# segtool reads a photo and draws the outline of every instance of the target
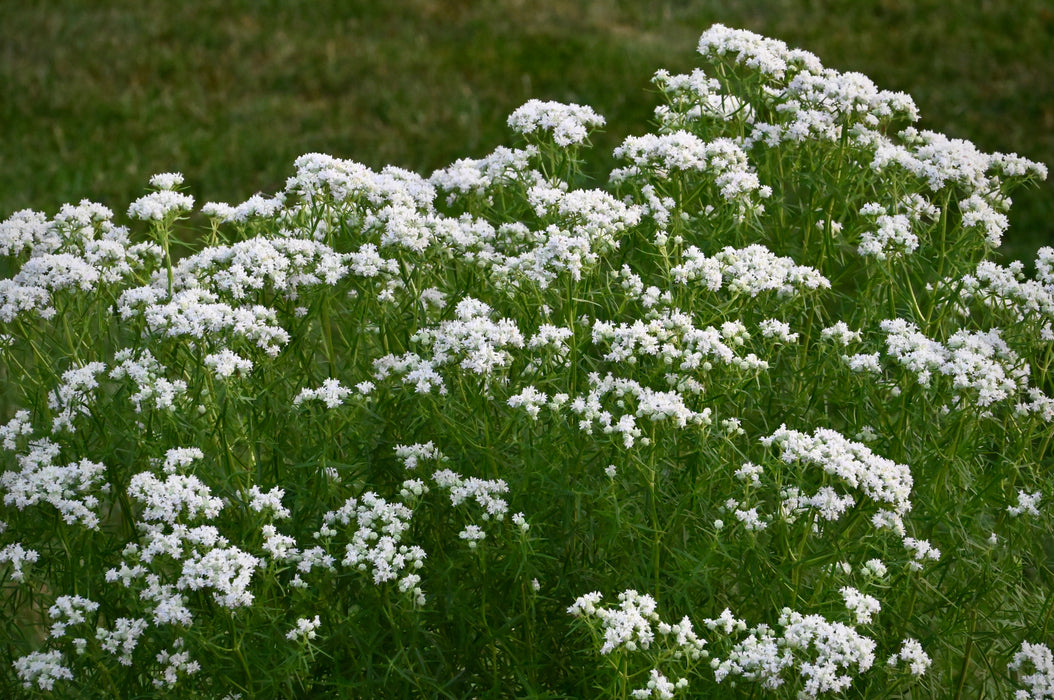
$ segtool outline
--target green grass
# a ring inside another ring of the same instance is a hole
[[[609,119],[597,153],[606,154],[649,115],[656,101],[648,80],[657,67],[682,71],[695,66],[694,39],[714,21],[745,28],[812,50],[830,67],[867,73],[880,87],[910,92],[923,112],[922,126],[976,142],[984,150],[1012,151],[1054,165],[1054,13],[1048,0],[1011,0],[952,3],[929,0],[767,0],[763,1],[611,0],[571,3],[560,0],[310,0],[200,0],[196,2],[54,0],[47,3],[6,3],[0,28],[0,219],[26,207],[53,213],[61,203],[88,197],[122,212],[155,171],[182,171],[197,199],[239,202],[255,191],[276,191],[291,172],[295,156],[317,150],[379,167],[390,163],[426,173],[459,157],[478,156],[511,139],[503,121],[510,111],[531,97],[588,103]],[[1017,197],[1006,250],[1013,257],[1027,256],[1039,245],[1054,243],[1054,181]]]

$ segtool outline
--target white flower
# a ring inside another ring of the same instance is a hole
[[[194,198],[190,195],[181,193],[166,189],[162,189],[139,198],[129,206],[128,213],[129,218],[151,221],[162,221],[171,216],[190,212],[194,205]]]
[[[167,474],[173,474],[181,469],[189,466],[195,462],[204,458],[204,454],[202,450],[195,447],[189,448],[172,448],[166,451],[166,454],[162,469]]]
[[[258,512],[271,511],[275,519],[285,519],[290,517],[290,511],[282,505],[282,499],[285,494],[285,490],[278,487],[274,487],[266,493],[261,491],[258,486],[254,485],[248,490],[249,502],[249,507],[254,511]]]
[[[40,691],[53,691],[56,680],[73,680],[73,675],[69,668],[63,665],[64,659],[60,651],[53,650],[45,652],[37,651],[16,659],[13,664],[19,679],[25,689],[33,688],[34,683]]]
[[[225,379],[235,374],[246,375],[250,373],[253,367],[252,361],[243,357],[226,348],[217,353],[206,355],[203,363],[212,370],[217,378]]]
[[[25,574],[23,568],[26,563],[36,563],[39,559],[39,553],[35,550],[26,550],[20,543],[13,543],[5,546],[0,550],[0,563],[10,564],[9,570],[11,579],[16,582],[24,580]]]
[[[128,488],[128,495],[144,504],[140,517],[147,521],[157,521],[173,523],[182,516],[189,518],[203,517],[209,519],[216,517],[224,504],[222,499],[212,496],[210,488],[194,475],[169,474],[163,482],[149,472],[141,472],[131,477]]]
[[[296,622],[296,626],[286,634],[286,638],[292,641],[296,641],[303,644],[315,639],[317,635],[317,631],[320,625],[320,618],[316,614],[313,619],[299,618]]]
[[[302,389],[293,401],[293,405],[297,405],[309,400],[318,400],[323,402],[327,408],[333,409],[343,404],[345,398],[351,394],[351,390],[343,386],[337,379],[329,378],[324,380],[322,386],[316,389]],[[372,383],[365,382],[372,388]],[[364,392],[360,390],[360,393],[368,393],[368,391]]]
[[[174,190],[185,181],[182,173],[170,172],[166,173],[159,173],[152,176],[149,181],[150,186],[160,190]]]
[[[132,654],[138,644],[139,639],[148,627],[147,620],[138,618],[132,619],[122,617],[114,621],[114,627],[111,631],[104,628],[96,628],[96,638],[104,651],[117,655],[119,663],[125,666],[132,666]]]
[[[547,403],[548,397],[544,392],[540,392],[534,386],[528,386],[518,394],[512,396],[507,400],[507,404],[511,407],[516,408],[522,407],[528,414],[531,418],[536,420],[542,407]]]
[[[525,136],[533,135],[537,132],[549,132],[557,145],[563,147],[584,143],[590,131],[605,124],[604,118],[587,106],[554,102],[543,102],[536,99],[531,99],[512,113],[508,119],[508,125],[515,131]]]
[[[920,643],[911,637],[903,640],[901,649],[898,654],[892,655],[887,662],[889,666],[894,667],[901,661],[906,661],[909,665],[909,672],[916,676],[922,676],[932,664],[930,657],[924,652]]]
[[[1020,674],[1019,678],[1022,683],[1029,687],[1029,691],[1020,691],[1018,696],[1024,700],[1049,700],[1054,698],[1054,655],[1046,645],[1041,643],[1032,643],[1024,641],[1007,668]],[[1029,674],[1023,673],[1030,665],[1033,673]]]
[[[856,624],[868,624],[871,622],[873,615],[881,610],[881,606],[878,600],[872,596],[861,593],[858,589],[846,586],[840,590],[847,609],[853,613]]]
[[[200,670],[200,664],[190,658],[189,651],[180,651],[184,645],[184,638],[178,638],[172,645],[172,650],[164,650],[156,655],[156,661],[164,666],[160,677],[153,678],[152,682],[155,687],[162,688],[175,686],[179,679],[179,675],[191,675]]]
[[[421,460],[432,460],[437,463],[441,463],[447,461],[446,456],[436,448],[432,441],[425,443],[417,443],[410,445],[396,445],[394,449],[395,454],[403,461],[404,467],[408,470],[412,470],[416,468]]]
[[[1024,514],[1040,517],[1040,511],[1037,507],[1042,499],[1042,493],[1038,491],[1030,493],[1023,490],[1018,490],[1018,501],[1017,505],[1007,507],[1007,511],[1010,515],[1015,517]]]

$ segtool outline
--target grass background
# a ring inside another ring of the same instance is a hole
[[[597,141],[596,173],[610,166],[609,153],[626,135],[644,133],[657,100],[648,80],[658,67],[684,72],[699,64],[694,50],[699,34],[714,21],[749,29],[815,52],[827,66],[866,73],[882,88],[910,92],[923,112],[922,127],[973,140],[982,150],[1014,152],[1054,166],[1054,2],[1044,0],[544,0],[50,0],[46,3],[4,2],[0,26],[0,220],[27,206],[53,214],[63,202],[92,198],[122,213],[156,171],[181,171],[197,200],[240,202],[256,191],[273,192],[283,185],[297,155],[316,150],[378,167],[391,163],[427,174],[459,157],[477,157],[511,140],[504,117],[531,97],[589,104],[609,119],[606,131]],[[1010,257],[1030,257],[1037,246],[1054,244],[1054,181],[1017,196],[1004,251]]]

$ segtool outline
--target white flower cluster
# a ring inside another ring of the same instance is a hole
[[[48,406],[53,414],[52,432],[56,433],[62,430],[73,430],[73,421],[76,416],[90,415],[90,406],[92,402],[92,394],[99,386],[97,377],[107,369],[103,362],[91,362],[84,366],[71,369],[63,373],[60,385],[50,392],[48,398]]]
[[[936,192],[949,185],[957,185],[968,194],[978,193],[984,196],[999,191],[1000,176],[1032,177],[1044,180],[1047,174],[1046,167],[1011,154],[983,154],[969,141],[949,138],[943,134],[909,127],[898,135],[907,143],[902,146],[885,139],[877,149],[871,167],[879,172],[894,164],[926,183],[930,190]],[[1014,166],[1006,167],[1012,161]]]
[[[441,469],[432,474],[437,487],[448,490],[451,504],[456,507],[471,499],[481,508],[480,518],[484,521],[494,520],[503,521],[508,510],[508,502],[500,497],[508,492],[509,488],[505,480],[486,480],[473,477],[464,477],[448,469]],[[486,536],[486,532],[479,525],[469,524],[459,533],[459,538],[467,541],[470,548],[475,548]],[[521,530],[526,531],[529,527],[522,513],[517,513],[515,518]]]
[[[10,451],[17,451],[23,443],[22,439],[32,435],[34,431],[32,424],[32,419],[29,411],[23,409],[17,411],[12,419],[7,423],[0,427],[0,438],[2,442],[3,449]]]
[[[914,571],[921,571],[926,560],[935,561],[939,561],[941,554],[940,550],[932,546],[928,540],[920,540],[910,537],[903,537],[903,543],[905,547],[914,559],[908,563],[908,567]]]
[[[916,375],[920,385],[928,386],[934,373],[951,377],[953,389],[959,392],[970,390],[978,407],[986,408],[997,402],[1009,399],[1028,390],[1029,367],[1003,340],[997,328],[986,332],[960,330],[949,338],[946,345],[930,339],[920,332],[916,325],[903,319],[888,319],[881,322],[881,329],[886,332],[887,355]]]
[[[819,72],[820,66],[818,59],[809,52],[796,49],[792,50],[782,41],[765,37],[746,30],[731,29],[721,24],[714,24],[700,36],[697,51],[705,57],[716,60],[726,56],[735,63],[752,69],[763,76],[779,80],[785,77],[788,70],[799,66]]]
[[[490,376],[499,368],[509,366],[513,358],[507,348],[523,348],[524,340],[514,321],[506,318],[496,322],[491,320],[492,310],[490,306],[471,297],[466,297],[456,305],[457,320],[441,322],[438,326],[420,330],[412,336],[413,341],[428,346],[431,352],[433,364],[441,366],[450,363],[460,358],[459,366],[476,374]]]
[[[870,624],[874,615],[881,611],[881,607],[880,602],[872,596],[862,593],[858,589],[847,586],[840,589],[840,590],[847,609],[852,613],[857,624]]]
[[[203,550],[193,549],[183,563],[179,578],[176,582],[176,590],[194,590],[211,589],[213,598],[220,606],[230,608],[250,606],[255,598],[249,588],[252,581],[253,573],[265,563],[236,546],[228,546],[227,539],[219,538],[213,547]]]
[[[168,474],[163,481],[150,472],[140,472],[131,477],[128,488],[128,495],[144,504],[140,516],[144,521],[156,521],[173,524],[182,517],[188,519],[204,518],[209,519],[215,518],[224,506],[223,499],[211,496],[211,489],[197,477],[192,475]]]
[[[156,661],[164,666],[160,677],[152,679],[153,686],[160,688],[172,688],[178,683],[181,675],[192,675],[201,669],[199,662],[191,659],[189,652],[183,649],[185,643],[183,638],[178,638],[173,642],[171,650],[163,650],[156,655]]]
[[[210,246],[191,256],[181,259],[174,268],[174,288],[178,289],[199,287],[240,300],[266,290],[290,299],[298,298],[300,290],[306,287],[335,285],[348,274],[347,256],[339,254],[324,244],[313,240],[289,236],[257,237],[227,245]]]
[[[749,630],[748,636],[735,644],[725,659],[714,658],[711,663],[719,684],[732,675],[760,682],[763,688],[774,691],[786,682],[785,672],[796,668],[802,688],[798,698],[817,698],[821,693],[842,692],[852,684],[854,667],[858,673],[866,672],[874,665],[876,643],[842,623],[828,621],[820,615],[804,615],[786,608],[781,613],[777,624],[783,631],[779,633],[763,623]]]
[[[409,445],[396,445],[394,449],[396,456],[402,460],[405,468],[408,470],[416,469],[421,460],[433,460],[438,464],[449,460],[439,449],[435,447],[434,442],[430,441],[426,443],[417,443]]]
[[[7,570],[8,574],[13,581],[20,582],[25,579],[25,574],[24,567],[26,563],[36,563],[39,559],[39,554],[36,550],[26,549],[19,543],[13,543],[0,548],[0,564],[8,564],[11,566]]]
[[[1007,506],[1007,511],[1011,516],[1016,517],[1024,514],[1039,517],[1040,513],[1038,506],[1042,499],[1042,493],[1038,491],[1030,493],[1020,489],[1017,494],[1018,498],[1017,504],[1012,506]]]
[[[433,389],[437,389],[439,394],[446,394],[447,390],[442,377],[436,370],[434,362],[424,359],[415,353],[409,352],[399,356],[391,354],[375,359],[373,363],[374,367],[374,379],[383,380],[392,374],[402,375],[404,384],[413,385],[417,393],[430,393]]]
[[[1048,275],[1044,280],[1044,260],[1054,259],[1054,248],[1045,247],[1040,249],[1036,260],[1037,278],[1032,280],[1025,279],[1023,262],[1015,261],[1004,267],[987,260],[979,263],[975,272],[963,276],[960,281],[960,297],[965,302],[976,300],[991,309],[1006,313],[1015,325],[1027,323],[1038,325],[1040,341],[1054,341],[1054,276]]]
[[[798,487],[787,487],[782,493],[782,500],[780,508],[781,517],[788,523],[794,523],[802,515],[812,510],[819,518],[829,521],[834,521],[839,519],[851,508],[856,504],[855,498],[847,494],[839,494],[833,487],[825,486],[818,489],[816,493],[811,496],[804,495]],[[814,530],[818,528],[814,522]]]
[[[372,492],[367,492],[359,499],[349,498],[342,507],[323,516],[323,526],[315,536],[328,539],[339,533],[334,526],[349,526],[353,523],[357,526],[346,548],[342,565],[364,571],[372,570],[372,577],[375,585],[398,579],[398,588],[420,606],[426,600],[419,584],[421,577],[415,572],[423,566],[426,554],[420,546],[403,544],[402,539],[409,528],[413,510],[403,504],[389,502]]]
[[[674,175],[697,174],[714,183],[720,195],[727,203],[735,205],[735,218],[741,222],[749,215],[757,215],[765,211],[761,201],[771,195],[772,188],[762,184],[750,165],[746,153],[732,139],[722,138],[707,142],[687,131],[678,131],[668,134],[651,134],[627,137],[613,153],[617,159],[629,161],[630,165],[612,171],[610,177],[612,183],[642,180],[666,179]]]
[[[242,376],[248,375],[254,366],[252,361],[239,355],[227,347],[216,353],[207,354],[203,360],[205,366],[210,369],[218,379],[226,379],[235,375]]]
[[[162,469],[165,474],[173,474],[186,468],[195,462],[204,458],[204,453],[200,448],[192,447],[190,448],[172,448],[166,451],[166,455],[162,465]]]
[[[137,618],[132,619],[123,617],[115,620],[113,629],[109,630],[101,627],[96,629],[96,638],[100,643],[101,648],[108,653],[116,655],[120,664],[126,666],[132,666],[132,655],[138,644],[140,638],[149,626],[145,619]]]
[[[828,341],[836,343],[844,347],[854,342],[859,342],[862,338],[862,334],[858,331],[853,330],[844,322],[840,321],[830,327],[826,328],[821,331],[821,338]]]
[[[737,120],[750,125],[755,120],[755,111],[750,104],[733,95],[721,92],[721,82],[707,76],[701,69],[695,69],[688,75],[673,75],[662,68],[653,75],[652,81],[664,95],[669,104],[657,107],[655,111],[656,119],[665,131],[689,130],[695,123],[708,119],[730,122]]]
[[[273,358],[291,336],[278,324],[276,311],[261,305],[235,307],[219,301],[219,295],[203,289],[187,289],[174,293],[165,303],[166,293],[154,287],[142,287],[125,291],[118,300],[118,309],[122,319],[127,321],[139,316],[144,319],[151,333],[172,338],[188,337],[196,341],[214,343],[229,347],[238,339],[243,339],[256,345]]]
[[[68,627],[83,624],[88,621],[87,615],[98,610],[100,604],[78,595],[72,596],[59,596],[48,610],[49,615],[53,622],[49,632],[50,638],[57,639],[65,636]]]
[[[306,401],[315,400],[323,402],[327,408],[333,409],[343,404],[345,398],[351,394],[351,390],[343,386],[337,379],[327,378],[318,389],[303,388],[293,400],[293,405],[297,406]]]
[[[248,489],[248,505],[251,510],[260,513],[268,511],[274,519],[288,519],[292,513],[282,503],[282,499],[285,495],[284,489],[275,487],[264,493],[258,486],[254,485]]]
[[[657,669],[651,669],[649,673],[649,679],[644,688],[636,689],[631,692],[631,697],[638,699],[644,699],[654,697],[663,700],[668,700],[675,697],[676,692],[689,686],[686,678],[682,678],[675,682],[671,681]]]
[[[1005,212],[1009,207],[1009,200],[1005,198],[998,198],[992,195],[985,197],[973,193],[970,197],[959,202],[959,206],[961,214],[961,223],[964,229],[975,229],[981,231],[987,245],[993,248],[999,247],[1002,241],[1002,237],[1009,226],[1009,220]]]
[[[987,246],[997,247],[1007,226],[1005,212],[1010,202],[1001,192],[1004,178],[1023,179],[1027,178],[1046,179],[1046,167],[1011,154],[984,154],[968,141],[949,138],[941,134],[909,127],[898,134],[900,144],[883,135],[873,133],[870,138],[875,151],[871,166],[876,173],[902,172],[916,178],[935,193],[949,186],[966,195],[958,201],[961,225],[966,229],[980,230]]]
[[[39,690],[51,692],[54,688],[57,680],[73,680],[73,675],[70,669],[63,665],[64,659],[60,651],[52,650],[50,651],[38,651],[32,652],[15,660],[13,666],[24,688],[29,689],[35,685]]]
[[[12,277],[0,280],[0,320],[9,322],[23,314],[35,313],[46,320],[57,314],[52,295],[63,290],[73,293],[95,291],[100,284],[117,284],[141,274],[162,257],[161,249],[153,243],[131,244],[127,228],[113,225],[111,210],[85,200],[78,205],[65,205],[52,221],[48,221],[40,214],[26,210],[19,212],[0,224],[0,253],[15,256],[29,255]]]
[[[136,200],[129,206],[128,214],[130,218],[148,221],[161,221],[192,211],[194,206],[194,200],[193,196],[167,189],[162,189],[143,196]]]
[[[321,624],[319,616],[315,615],[313,619],[299,618],[296,622],[296,626],[289,631],[286,635],[287,639],[304,644],[315,639],[317,635],[317,631]]]
[[[684,261],[670,270],[675,282],[682,283],[700,281],[709,291],[717,291],[724,287],[736,294],[746,294],[752,297],[768,292],[773,292],[784,298],[814,290],[831,288],[830,281],[814,268],[798,265],[790,258],[777,256],[762,244],[754,244],[742,249],[727,247],[710,257],[693,245],[684,251]]]
[[[775,319],[767,319],[762,321],[758,324],[763,336],[769,338],[774,338],[779,341],[786,343],[795,343],[799,337],[798,333],[792,331],[789,325],[785,322]]]
[[[429,208],[435,197],[435,190],[425,179],[415,173],[393,166],[387,166],[378,173],[359,163],[318,153],[310,153],[298,157],[294,163],[296,173],[286,182],[285,193],[289,200],[299,199],[306,205],[334,207],[339,214],[361,214],[366,210],[379,210],[386,206],[399,206]]]
[[[829,429],[818,429],[809,435],[782,426],[769,437],[761,439],[762,444],[779,447],[781,451],[780,459],[789,465],[798,462],[819,467],[827,474],[838,477],[851,488],[858,488],[873,501],[892,507],[892,515],[899,519],[911,509],[910,497],[913,481],[909,467],[874,454],[866,445],[848,440],[837,432]]]
[[[922,676],[932,664],[930,657],[926,654],[921,645],[918,641],[912,638],[907,638],[902,641],[902,645],[900,650],[897,654],[891,655],[887,662],[890,667],[894,667],[898,666],[900,662],[907,662],[909,672],[913,675],[918,676]]]
[[[447,204],[452,204],[462,197],[473,196],[481,198],[488,204],[493,204],[492,190],[510,185],[520,180],[530,185],[541,179],[541,174],[530,170],[530,161],[538,155],[538,146],[530,145],[523,149],[511,149],[504,147],[499,147],[485,157],[478,159],[462,158],[444,169],[436,170],[428,181],[437,188],[448,193]]]
[[[604,125],[606,121],[590,107],[549,101],[545,102],[536,99],[532,99],[512,112],[507,121],[510,128],[528,138],[537,134],[542,137],[551,137],[557,146],[566,147],[585,143],[591,131]]]
[[[106,469],[105,465],[85,459],[62,466],[55,463],[60,451],[59,445],[45,439],[29,443],[27,452],[15,456],[21,470],[10,470],[0,473],[0,486],[4,491],[3,504],[23,510],[39,503],[47,503],[58,510],[66,524],[97,528],[100,521],[98,513],[99,499],[93,492],[103,485]]]
[[[603,597],[599,592],[593,592],[579,597],[567,610],[570,615],[590,621],[595,619],[600,622],[604,641],[599,652],[605,655],[620,649],[632,651],[649,649],[656,639],[656,632],[662,637],[672,639],[678,656],[684,656],[694,660],[705,656],[704,646],[706,642],[697,636],[689,619],[685,617],[677,624],[664,623],[656,611],[658,603],[649,595],[639,593],[635,590],[626,590],[618,595],[619,604],[617,608],[606,608],[600,605]]]
[[[172,381],[163,376],[165,369],[153,356],[148,349],[141,349],[137,354],[131,349],[125,348],[114,354],[116,365],[108,375],[115,380],[127,378],[136,384],[137,391],[129,397],[137,413],[141,412],[144,403],[149,402],[158,410],[173,410],[176,406],[176,399],[187,392],[187,381],[180,379]]]
[[[593,321],[592,340],[595,345],[608,345],[609,349],[603,356],[604,360],[633,365],[644,358],[653,357],[663,365],[673,367],[681,371],[711,370],[710,359],[748,371],[763,371],[769,364],[752,353],[740,357],[732,348],[744,345],[749,336],[744,325],[737,322],[725,322],[720,329],[712,327],[701,329],[695,327],[691,315],[676,308],[665,309],[646,322],[637,320],[630,324],[622,323],[616,324],[599,320]]]
[[[1045,644],[1024,641],[1008,666],[1009,670],[1018,672],[1020,682],[1027,686],[1029,690],[1020,690],[1015,693],[1015,700],[1054,700],[1054,655]],[[1029,674],[1024,672],[1030,667],[1033,672]]]
[[[202,206],[201,211],[204,215],[224,223],[244,223],[252,219],[276,219],[281,213],[285,198],[284,193],[280,193],[273,197],[267,198],[259,194],[254,195],[244,202],[236,206],[218,202],[209,202]]]
[[[690,125],[701,117],[712,115],[716,108],[705,109],[706,105],[720,105],[725,112],[744,112],[744,120],[751,128],[745,140],[746,145],[760,143],[772,147],[785,143],[802,144],[817,140],[836,142],[846,134],[865,145],[882,134],[879,128],[893,120],[917,121],[919,113],[912,99],[904,93],[878,90],[871,80],[859,73],[844,73],[824,68],[815,55],[805,51],[788,48],[785,43],[744,30],[735,30],[716,24],[700,37],[699,52],[719,66],[744,67],[762,78],[752,97],[765,105],[774,116],[772,123],[757,120],[750,107],[740,107],[737,99],[723,92],[720,82],[704,82],[701,77],[691,80],[698,96],[686,100],[682,90],[670,107],[677,118],[674,123]],[[676,76],[680,84],[690,76]]]
[[[570,410],[579,416],[579,427],[587,434],[592,434],[595,427],[599,427],[604,434],[619,433],[625,447],[629,449],[642,434],[637,424],[637,418],[646,418],[652,421],[673,420],[678,427],[709,424],[711,410],[694,411],[686,405],[682,396],[675,391],[665,392],[656,391],[629,379],[618,378],[609,373],[602,378],[596,373],[590,373],[588,380],[591,388],[587,395],[574,398],[570,404]],[[616,406],[623,410],[628,409],[627,400],[632,398],[635,405],[631,412],[616,416],[602,405],[602,400],[609,395],[613,397]]]

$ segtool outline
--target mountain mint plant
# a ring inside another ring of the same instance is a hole
[[[996,261],[1013,191],[1047,176],[1042,165],[918,128],[914,101],[769,38],[716,25],[699,39],[702,67],[687,75],[655,74],[661,98],[652,132],[625,137],[607,181],[588,181],[579,167],[603,118],[588,107],[530,100],[508,118],[521,143],[425,176],[308,153],[281,191],[236,205],[194,202],[178,173],[159,174],[122,216],[96,203],[65,204],[54,217],[22,210],[0,224],[0,632],[2,697],[117,698],[441,697],[782,698],[1054,698],[1054,377],[1054,249],[1041,248],[1033,266]]]

